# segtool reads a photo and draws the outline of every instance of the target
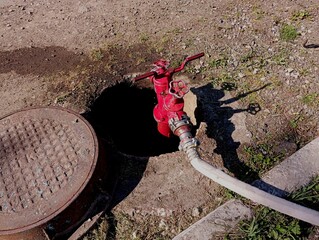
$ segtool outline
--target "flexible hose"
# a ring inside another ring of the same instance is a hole
[[[180,120],[173,119],[169,122],[172,132],[180,138],[180,144],[179,149],[185,151],[192,166],[198,171],[212,180],[232,191],[255,202],[263,205],[282,213],[301,220],[310,223],[310,224],[319,226],[319,212],[312,209],[307,208],[271,194],[261,190],[255,187],[230,176],[222,171],[214,167],[206,161],[202,160],[197,150],[198,142],[192,135],[190,131],[190,126],[189,117],[185,116]]]
[[[284,199],[270,194],[255,187],[230,176],[222,171],[214,167],[207,162],[201,159],[197,151],[197,147],[187,147],[183,148],[186,153],[191,164],[195,169],[212,180],[234,192],[251,200],[255,202],[263,205],[282,213],[301,220],[310,223],[310,224],[319,226],[319,212],[302,206],[289,201]]]

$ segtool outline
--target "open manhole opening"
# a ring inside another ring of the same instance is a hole
[[[91,123],[100,137],[110,139],[119,151],[128,154],[138,156],[155,156],[166,153],[173,152],[178,150],[179,139],[175,136],[168,138],[161,135],[157,130],[157,124],[153,117],[153,109],[157,103],[156,99],[156,95],[153,89],[147,88],[139,88],[129,83],[123,82],[109,88],[105,89],[102,93],[92,105],[90,113],[88,113],[88,118]]]

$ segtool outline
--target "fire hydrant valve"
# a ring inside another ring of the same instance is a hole
[[[154,109],[153,115],[158,124],[157,128],[160,133],[166,137],[170,137],[173,133],[170,127],[169,122],[173,120],[176,121],[182,121],[187,114],[183,111],[184,106],[184,102],[183,98],[185,94],[190,90],[186,83],[182,80],[173,80],[172,78],[173,74],[183,70],[187,62],[191,61],[204,56],[204,53],[200,53],[190,57],[187,57],[179,67],[173,69],[169,68],[169,62],[162,59],[155,62],[152,71],[136,77],[133,80],[134,82],[148,77],[152,83],[153,83],[157,98],[157,104]],[[177,134],[174,132],[175,136]]]

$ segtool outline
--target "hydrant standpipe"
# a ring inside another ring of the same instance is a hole
[[[157,124],[158,131],[164,136],[169,137],[173,134],[179,137],[180,141],[179,149],[185,152],[191,164],[195,169],[214,181],[227,188],[253,201],[293,217],[315,225],[319,226],[319,212],[291,202],[282,198],[272,195],[244,182],[230,176],[221,170],[216,168],[201,158],[197,150],[198,142],[191,134],[191,129],[192,125],[187,114],[183,111],[184,103],[183,96],[190,90],[184,81],[172,79],[173,74],[183,70],[185,66],[188,62],[204,56],[204,53],[200,53],[186,58],[178,68],[169,68],[169,62],[165,60],[159,60],[154,63],[154,68],[152,71],[136,77],[132,80],[135,82],[148,77],[154,86],[158,102],[154,109],[153,114]]]
[[[182,80],[173,80],[172,78],[173,74],[179,72],[184,69],[185,66],[188,62],[204,56],[204,53],[199,53],[199,54],[186,58],[183,63],[179,67],[175,68],[168,68],[169,62],[165,60],[159,60],[154,63],[154,69],[150,72],[144,74],[133,79],[134,82],[148,77],[153,85],[155,90],[158,103],[155,107],[153,113],[154,118],[157,122],[157,127],[159,132],[166,137],[170,137],[173,133],[170,127],[170,123],[184,119],[188,119],[187,115],[183,110],[184,106],[184,102],[183,98],[185,94],[189,91],[187,84]]]

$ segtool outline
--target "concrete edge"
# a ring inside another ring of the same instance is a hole
[[[222,205],[207,215],[173,238],[173,240],[190,240],[188,239],[196,240],[200,240],[209,239],[213,236],[217,237],[218,236],[223,237],[226,232],[228,232],[236,226],[241,220],[248,219],[252,217],[252,210],[246,206],[239,200],[232,199]]]

